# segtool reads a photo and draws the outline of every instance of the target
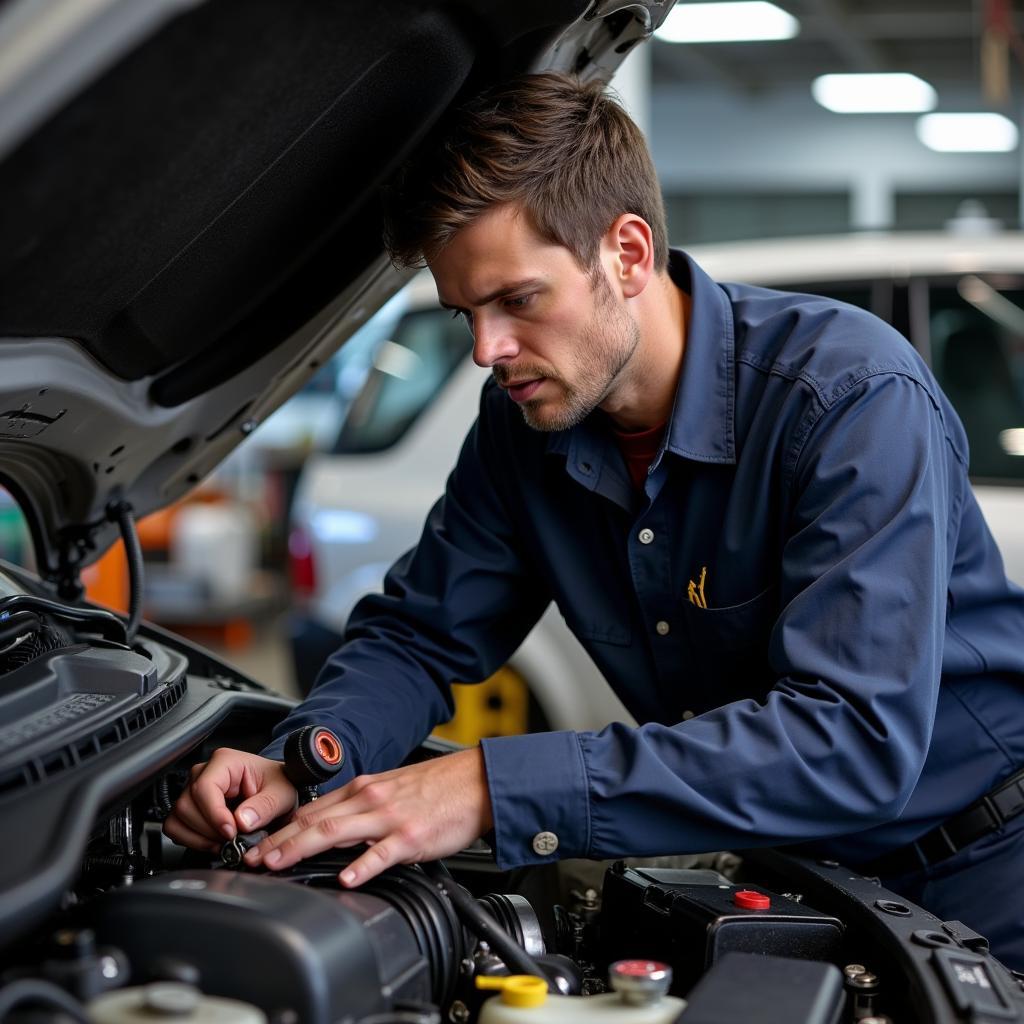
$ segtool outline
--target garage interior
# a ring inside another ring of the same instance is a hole
[[[726,1008],[746,994],[748,1009],[689,1019],[698,1024],[761,1023],[778,1024],[973,1024],[1024,1019],[1024,974],[998,965],[984,936],[879,888],[881,873],[774,848],[556,864],[563,823],[528,832],[538,864],[498,866],[498,825],[449,859],[404,861],[363,892],[338,889],[352,851],[341,842],[283,870],[244,860],[266,831],[180,843],[163,830],[217,750],[260,751],[292,701],[307,696],[361,597],[379,591],[386,568],[413,545],[472,424],[489,371],[473,364],[473,337],[462,317],[440,307],[431,275],[413,271],[393,296],[349,239],[378,228],[376,208],[338,198],[313,136],[293,128],[324,102],[339,122],[314,120],[341,168],[363,132],[411,138],[421,114],[388,90],[385,64],[363,80],[332,49],[342,37],[361,58],[386,28],[404,30],[423,14],[440,57],[402,36],[438,96],[447,96],[446,63],[471,65],[477,36],[438,30],[455,10],[508,29],[513,11],[478,0],[426,5],[396,0],[346,34],[356,2],[316,0],[334,19],[321,39],[311,5],[297,14],[271,0],[158,0],[172,41],[160,65],[129,55],[132,80],[151,83],[183,66],[205,26],[247,10],[251,65],[224,69],[240,96],[254,83],[261,105],[279,101],[292,72],[274,58],[273,19],[288,22],[316,60],[280,137],[262,138],[259,109],[229,122],[239,142],[271,153],[266,193],[249,192],[247,163],[183,158],[205,90],[183,75],[184,118],[148,136],[167,149],[105,144],[86,101],[50,137],[83,138],[102,157],[79,172],[29,144],[7,168],[0,130],[0,227],[28,240],[0,252],[0,330],[48,355],[68,339],[88,352],[55,368],[94,367],[126,387],[123,408],[102,387],[64,378],[65,404],[28,373],[25,395],[0,414],[0,458],[42,435],[40,466],[55,435],[79,442],[113,409],[125,433],[52,488],[73,512],[48,535],[22,513],[58,507],[0,488],[0,560],[27,573],[0,572],[0,596],[18,616],[39,594],[23,579],[41,575],[61,598],[115,611],[93,632],[55,603],[51,646],[3,647],[16,672],[69,655],[64,677],[87,717],[132,708],[85,739],[64,740],[81,724],[57,700],[30,708],[36,733],[0,720],[0,799],[11,812],[1,915],[17,942],[0,933],[0,1024],[13,986],[39,975],[85,1004],[129,986],[124,964],[93,939],[112,934],[148,971],[145,1015],[192,1019],[200,990],[260,1006],[266,1024],[513,1024],[524,1016],[480,1013],[487,988],[515,989],[503,975],[540,970],[551,1021],[579,994],[615,1002],[616,1019],[675,1022],[683,993]],[[873,312],[903,335],[936,378],[963,423],[971,452],[970,485],[1015,584],[1024,581],[1024,5],[1007,0],[678,0],[653,39],[629,52],[610,87],[647,136],[664,196],[670,244],[690,252],[711,278],[832,299]],[[454,686],[456,714],[408,757],[417,766],[461,746],[532,732],[577,736],[637,724],[573,634],[579,624],[553,602],[516,654],[484,683]],[[107,181],[119,163],[136,159],[192,179],[210,204],[189,226],[164,219],[172,260],[136,229],[153,214],[144,188],[128,203]],[[304,806],[345,767],[341,740],[319,722],[289,736],[285,773]],[[710,608],[733,615],[740,642],[728,644],[729,622],[695,658],[742,665],[778,584]],[[580,9],[620,34],[642,16],[630,0],[521,0],[527,18]],[[706,565],[679,596],[682,627],[650,615],[651,641],[702,628]],[[388,116],[349,123],[331,99],[351,72],[366,96],[387,93]],[[16,76],[14,9],[42,12],[40,0],[0,5],[0,129],[6,84]],[[110,219],[114,286],[82,246],[94,200]],[[133,553],[120,473],[152,509],[135,523],[144,569],[139,643]],[[89,310],[93,292],[111,305],[55,338],[34,329],[57,309]],[[325,197],[336,203],[312,243],[290,222],[292,172],[311,189],[299,220],[315,228]],[[47,216],[39,237],[66,242],[74,256],[52,282],[30,224],[38,210]],[[139,0],[53,0],[66,23],[102,9],[123,13]],[[653,936],[672,950],[675,978],[659,961],[622,959]],[[639,632],[605,620],[586,638],[622,650]],[[703,708],[687,697],[669,724],[686,723],[750,696]],[[180,426],[171,418],[195,399],[218,423]],[[711,972],[731,951],[717,922],[736,919],[740,960]],[[160,1005],[162,983],[191,990],[192,1006]],[[652,562],[663,535],[630,520]],[[152,460],[131,477],[134,428]],[[207,51],[200,75],[217,82],[224,56]],[[3,201],[8,180],[29,186],[24,206]],[[200,953],[165,957],[180,930]],[[213,115],[196,147],[222,145]],[[51,206],[45,194],[50,171],[67,187]],[[206,194],[201,181],[223,171],[224,195]],[[34,752],[51,725],[60,742],[43,756]],[[7,606],[0,608],[0,645],[13,639]],[[252,270],[260,301],[237,301]],[[107,487],[98,515],[72,517]],[[841,746],[823,724],[809,745]],[[278,279],[276,239],[293,241]],[[479,902],[504,930],[472,918]],[[771,910],[787,927],[757,930]],[[871,791],[870,764],[851,787]],[[610,970],[590,954],[616,949]],[[156,346],[135,345],[156,322]],[[336,286],[327,256],[343,257]],[[233,231],[247,240],[236,266]],[[279,217],[259,218],[267,197]],[[331,332],[351,335],[331,352]],[[293,392],[277,410],[268,397]]]
[[[966,231],[1012,232],[1020,227],[1024,171],[1017,136],[1022,45],[1017,12],[1000,0],[957,2],[794,0],[772,8],[785,23],[766,28],[781,38],[729,40],[738,25],[753,25],[750,14],[720,18],[722,39],[704,41],[716,28],[666,25],[651,43],[628,56],[613,86],[648,136],[663,185],[671,242],[684,247],[745,240],[882,232]],[[291,503],[307,456],[333,448],[379,337],[348,346],[287,405],[263,424],[188,499],[140,524],[147,565],[146,618],[194,636],[283,694],[301,693],[289,637],[288,610],[308,597],[311,571],[307,541],[290,527]],[[823,75],[916,75],[933,93],[916,111],[837,113],[816,102],[811,85]],[[1009,138],[995,150],[941,152],[922,142],[917,125],[929,113],[973,113],[1005,117]],[[91,598],[114,608],[126,608],[127,579],[123,552],[117,544],[86,576]],[[0,510],[0,556],[31,566],[29,545],[16,504],[8,496]],[[692,7],[729,6],[679,3],[675,17]]]

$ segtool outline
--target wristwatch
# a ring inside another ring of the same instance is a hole
[[[317,799],[319,785],[333,778],[344,765],[345,759],[343,746],[336,734],[326,727],[307,725],[288,734],[284,748],[284,772],[289,781],[295,786],[299,794],[300,804]]]

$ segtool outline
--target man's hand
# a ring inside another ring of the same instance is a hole
[[[347,887],[357,886],[395,864],[431,860],[460,851],[494,824],[482,752],[476,748],[375,775],[360,776],[336,791],[300,808],[290,823],[246,853],[245,861],[250,867],[261,863],[273,870],[285,869],[302,859],[334,847],[344,848],[363,843],[373,844],[341,873],[340,880]]]
[[[218,852],[225,841],[234,837],[238,831],[250,832],[291,811],[296,806],[297,792],[284,774],[282,763],[253,754],[227,748],[219,748],[208,761],[192,767],[190,784],[181,795],[164,823],[163,831],[173,841],[192,848]],[[232,813],[226,801],[242,796],[244,800]]]

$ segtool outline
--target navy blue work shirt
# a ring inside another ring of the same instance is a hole
[[[802,843],[855,864],[907,843],[962,808],[1024,762],[1024,591],[1007,582],[1002,561],[967,481],[968,447],[962,426],[927,367],[903,336],[867,312],[828,299],[711,281],[684,253],[672,252],[670,275],[693,298],[682,372],[662,447],[641,494],[634,490],[607,420],[599,411],[571,431],[545,434],[526,427],[519,409],[492,381],[484,387],[479,414],[417,547],[391,567],[383,594],[363,599],[310,697],[282,722],[266,754],[279,757],[287,731],[317,721],[339,731],[350,763],[340,780],[395,767],[452,709],[450,682],[483,680],[505,663],[552,600],[639,724],[483,740],[499,864],[507,867],[572,855],[598,858]],[[538,841],[542,831],[557,836],[557,851]]]

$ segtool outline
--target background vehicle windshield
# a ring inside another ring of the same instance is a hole
[[[994,482],[1024,479],[1024,291],[1021,280],[966,275],[957,279],[933,283],[929,291],[929,336],[933,371],[963,421],[970,447],[970,470],[972,478]]]
[[[372,367],[342,426],[334,451],[340,454],[367,453],[381,451],[395,444],[429,405],[436,394],[472,348],[473,338],[460,319],[453,319],[450,312],[439,308],[408,312],[398,323],[391,339],[383,341],[376,350]]]

